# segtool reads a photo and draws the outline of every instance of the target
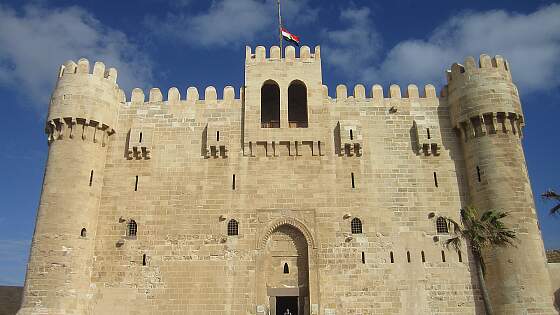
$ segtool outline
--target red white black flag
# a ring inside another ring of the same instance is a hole
[[[283,38],[293,43],[298,46],[299,46],[300,42],[300,40],[299,36],[293,34],[289,32],[289,31],[282,27],[281,30],[281,31]]]

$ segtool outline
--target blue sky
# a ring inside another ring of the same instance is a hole
[[[161,0],[116,1],[1,1],[0,5],[0,93],[2,97],[0,170],[0,284],[19,285],[23,283],[26,264],[47,154],[46,138],[43,131],[49,96],[55,83],[58,66],[68,59],[86,58],[103,61],[119,70],[119,83],[129,95],[132,88],[139,87],[146,91],[151,87],[159,87],[164,91],[174,85],[184,92],[189,85],[203,90],[207,85],[215,85],[220,92],[226,84],[239,88],[243,83],[244,46],[271,45],[278,44],[274,0],[165,1]],[[382,84],[387,89],[393,82],[401,85],[433,83],[441,88],[445,71],[454,62],[462,62],[467,55],[500,54],[510,60],[514,81],[518,83],[527,123],[524,142],[527,160],[546,248],[560,248],[560,218],[551,218],[546,211],[552,204],[545,203],[537,196],[548,188],[560,189],[559,137],[560,95],[560,4],[549,1],[466,1],[464,5],[451,1],[366,1],[282,0],[285,26],[308,46],[322,45],[323,79],[332,94],[336,84]]]

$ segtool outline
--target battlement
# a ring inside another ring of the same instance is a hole
[[[103,78],[115,83],[117,82],[117,70],[112,67],[107,70],[104,63],[98,61],[94,63],[93,69],[90,69],[90,64],[88,60],[84,58],[80,58],[76,64],[73,60],[68,60],[65,64],[61,65],[59,70],[58,79],[66,75],[83,74],[88,74],[98,78]]]
[[[454,81],[463,80],[467,76],[480,73],[482,71],[486,71],[493,69],[503,72],[511,79],[510,69],[508,61],[501,56],[497,55],[493,58],[485,54],[481,54],[477,65],[475,58],[471,56],[467,57],[464,62],[464,65],[455,63],[451,66],[451,69],[446,71],[448,84],[450,84]]]
[[[281,52],[280,47],[276,46],[272,46],[269,51],[269,55],[267,57],[267,52],[265,46],[257,46],[253,54],[250,46],[246,46],[246,63],[256,63],[270,61],[296,61],[307,62],[320,61],[320,46],[316,46],[313,53],[311,53],[310,48],[304,45],[300,47],[299,52],[299,56],[296,55],[296,51],[295,47],[291,46],[286,46],[284,49],[284,57],[281,56]]]
[[[366,95],[366,90],[364,85],[360,84],[355,85],[353,91],[353,95],[348,96],[348,89],[346,85],[338,84],[336,88],[335,100],[345,100],[351,98],[358,100],[361,99],[383,99],[388,98],[395,99],[410,98],[408,99],[423,98],[437,98],[437,94],[434,86],[430,84],[424,86],[423,92],[421,95],[418,88],[415,84],[409,84],[406,88],[403,95],[401,86],[394,84],[390,85],[387,97],[384,96],[384,90],[382,86],[377,84],[372,86],[368,95]],[[330,98],[327,86],[323,85],[323,96],[326,98]]]
[[[182,99],[179,89],[175,87],[170,87],[167,93],[167,98],[164,98],[163,94],[159,88],[151,88],[148,95],[148,99],[146,101],[146,96],[143,90],[139,88],[134,88],[128,101],[132,105],[140,106],[145,103],[150,103],[167,102],[167,104],[176,104],[182,101],[190,102],[193,103],[201,100],[199,92],[196,87],[188,87],[186,91],[186,96]],[[232,104],[236,98],[235,89],[231,86],[224,87],[223,92],[223,98],[219,100],[215,86],[209,86],[205,88],[203,100],[208,104],[215,104],[219,102],[227,104]],[[242,94],[244,90],[240,89],[240,97]]]

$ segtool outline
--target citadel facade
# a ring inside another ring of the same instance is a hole
[[[203,100],[196,88],[188,88],[184,98],[177,88],[170,88],[165,99],[158,88],[151,89],[147,98],[141,89],[134,89],[129,99],[117,85],[117,71],[97,61],[91,70],[88,60],[69,61],[61,67],[46,123],[49,153],[20,314],[284,314],[287,308],[294,314],[485,314],[476,273],[467,248],[457,252],[443,246],[450,233],[438,217],[458,218],[460,208],[471,204],[481,209],[500,209],[510,212],[507,222],[519,234],[518,248],[501,249],[486,255],[491,301],[496,314],[554,314],[551,285],[521,142],[524,120],[517,89],[512,81],[508,62],[499,57],[466,58],[464,65],[454,64],[447,73],[447,84],[438,96],[433,86],[392,86],[386,91],[376,84],[368,94],[361,84],[349,91],[340,84],[333,99],[322,82],[320,48],[301,47],[298,57],[293,46],[286,47],[284,57],[278,47],[246,49],[245,82],[239,93],[227,86],[219,99],[215,87],[205,88]]]

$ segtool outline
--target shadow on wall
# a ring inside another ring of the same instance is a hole
[[[21,302],[23,290],[23,287],[13,286],[0,286],[0,315],[15,315],[19,309]]]
[[[556,309],[560,314],[560,289],[559,289],[554,292],[554,305]]]

